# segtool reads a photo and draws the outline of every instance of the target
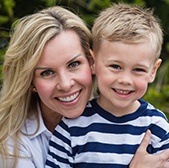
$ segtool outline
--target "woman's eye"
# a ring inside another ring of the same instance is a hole
[[[46,70],[42,72],[41,71],[41,76],[46,77],[52,76],[54,73],[52,70]]]
[[[76,61],[69,64],[69,66],[70,68],[75,67],[76,67],[81,63],[78,61]]]

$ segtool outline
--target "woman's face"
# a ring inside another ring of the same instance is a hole
[[[64,31],[60,34],[56,36],[48,42],[45,46],[40,59],[37,65],[36,64],[33,80],[34,87],[35,87],[40,99],[40,103],[42,112],[48,114],[46,113],[56,112],[60,114],[69,118],[73,118],[79,116],[83,111],[88,100],[89,99],[92,87],[92,78],[90,66],[85,54],[81,46],[80,40],[77,34],[73,31]]]

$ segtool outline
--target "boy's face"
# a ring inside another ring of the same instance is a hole
[[[149,43],[135,44],[128,44],[120,42],[113,42],[103,41],[100,48],[98,52],[95,56],[95,63],[93,67],[94,72],[96,75],[98,81],[98,85],[100,92],[100,96],[98,102],[103,108],[110,112],[119,111],[122,115],[130,113],[134,111],[138,108],[139,104],[137,100],[142,97],[145,93],[147,89],[149,83],[153,82],[155,77],[156,71],[160,65],[161,61],[160,59],[155,62],[155,55]],[[118,112],[117,115],[121,115]]]

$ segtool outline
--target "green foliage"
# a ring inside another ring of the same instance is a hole
[[[157,108],[164,112],[165,112],[166,115],[169,119],[169,85],[166,85],[162,87],[160,91],[157,91],[155,86],[153,86],[149,87],[149,88],[146,94],[143,98],[152,104]]]
[[[13,8],[15,5],[15,4],[14,0],[1,0],[0,3],[0,8],[2,13],[7,14],[7,16],[13,16]]]
[[[89,9],[91,10],[95,9],[96,14],[97,13],[104,8],[110,6],[110,4],[113,2],[110,0],[103,0],[105,1],[101,0],[92,0],[94,1],[90,1],[89,5]]]

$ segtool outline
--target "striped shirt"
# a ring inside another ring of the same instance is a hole
[[[147,150],[151,154],[160,152],[169,147],[169,124],[164,114],[153,106],[145,101],[141,99],[139,100],[141,105],[138,110],[131,114],[128,114],[121,117],[117,117],[108,112],[103,109],[97,104],[96,99],[89,102],[83,114],[79,118],[71,119],[63,118],[59,125],[56,128],[49,144],[49,151],[46,163],[46,168],[54,167],[57,168],[121,168],[127,168],[139,145],[142,140],[145,133],[149,128],[152,134],[150,143]]]

